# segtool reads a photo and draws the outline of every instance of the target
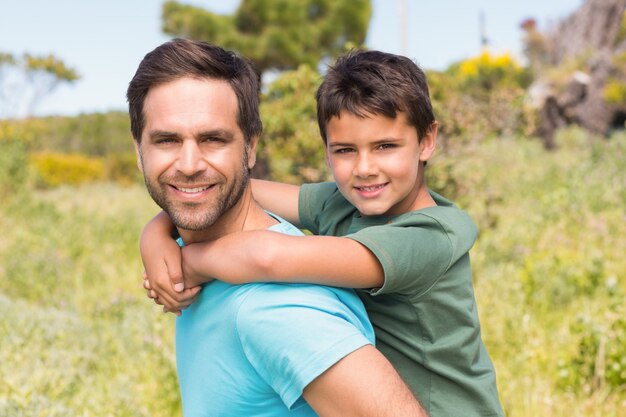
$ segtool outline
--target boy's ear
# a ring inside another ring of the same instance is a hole
[[[257,137],[251,138],[250,142],[246,145],[248,150],[247,159],[247,165],[249,170],[253,169],[256,163],[256,158],[257,146],[259,139],[258,135]]]
[[[140,146],[136,140],[133,140],[135,150],[137,165],[138,169],[143,173],[143,171],[141,155],[139,146]]]
[[[419,160],[423,162],[427,161],[432,155],[436,147],[436,142],[438,130],[438,122],[434,121],[431,125],[427,132],[421,140],[420,143],[420,151]]]

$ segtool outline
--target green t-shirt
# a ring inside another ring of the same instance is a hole
[[[495,371],[481,338],[480,327],[473,290],[469,257],[468,253],[477,236],[476,226],[468,215],[449,201],[431,191],[437,206],[389,217],[379,216],[362,216],[341,194],[334,183],[303,184],[299,197],[299,218],[302,225],[315,234],[347,237],[363,244],[376,256],[384,269],[385,279],[382,288],[359,292],[375,330],[377,347],[392,363],[432,417],[447,416],[454,417],[503,416],[496,385]]]

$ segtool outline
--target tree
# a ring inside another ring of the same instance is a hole
[[[370,0],[242,0],[238,10],[232,15],[219,15],[200,8],[173,1],[166,1],[163,6],[163,31],[170,35],[207,41],[238,52],[254,62],[258,71],[262,73],[269,69],[284,70],[294,69],[303,63],[315,68],[322,59],[335,57],[344,51],[349,44],[360,46],[364,42],[372,11]]]
[[[80,78],[76,71],[51,54],[47,56],[36,56],[26,53],[19,57],[12,54],[0,52],[0,118],[23,116],[30,116],[35,108],[43,98],[51,93],[62,83],[73,83]]]

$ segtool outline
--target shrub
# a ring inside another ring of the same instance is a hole
[[[328,172],[325,161],[323,144],[316,121],[315,92],[320,82],[320,75],[308,66],[301,66],[295,71],[285,72],[273,83],[269,86],[261,105],[261,113],[265,128],[259,147],[258,158],[268,160],[271,179],[284,182],[296,183],[320,181],[328,178]]]
[[[6,138],[4,139],[0,137],[0,194],[3,200],[10,195],[21,191],[24,187],[26,183],[28,162],[26,145],[22,140],[13,138]]]
[[[143,178],[138,168],[135,154],[131,152],[119,153],[120,152],[108,154],[104,160],[104,165],[105,177],[109,180],[114,181],[122,185],[128,185],[134,183],[141,182]]]
[[[104,165],[101,158],[92,158],[77,154],[63,154],[50,152],[36,154],[31,157],[32,162],[36,170],[38,178],[38,185],[45,188],[56,187],[62,184],[69,184],[74,185],[97,180],[104,178]]]
[[[558,364],[558,384],[563,389],[590,394],[603,388],[618,389],[626,387],[626,319],[624,318],[626,311],[623,307],[623,294],[613,296],[613,303],[600,319],[594,319],[582,314],[571,326],[570,331],[578,337],[578,342],[574,351],[570,356],[560,360]],[[616,287],[617,283],[609,281],[608,285]]]

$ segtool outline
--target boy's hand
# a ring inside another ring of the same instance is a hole
[[[143,276],[143,286],[147,291],[147,296],[155,301],[155,303],[163,306],[164,313],[171,312],[179,316],[181,315],[181,311],[185,309],[195,301],[201,288],[200,286],[193,286],[195,287],[185,289],[181,292],[173,291],[172,285],[168,286],[169,278],[165,278],[165,283],[158,284],[159,289],[155,290],[149,280],[145,270]],[[156,281],[164,281],[162,280],[153,280]]]
[[[195,299],[201,287],[186,288],[183,279],[181,263],[181,251],[176,241],[172,239],[171,234],[173,226],[167,215],[161,212],[145,226],[140,239],[140,251],[145,270],[144,277],[144,287],[148,292],[148,297],[152,298],[158,304],[164,306],[164,312],[173,312],[180,316],[180,311],[188,307]]]

